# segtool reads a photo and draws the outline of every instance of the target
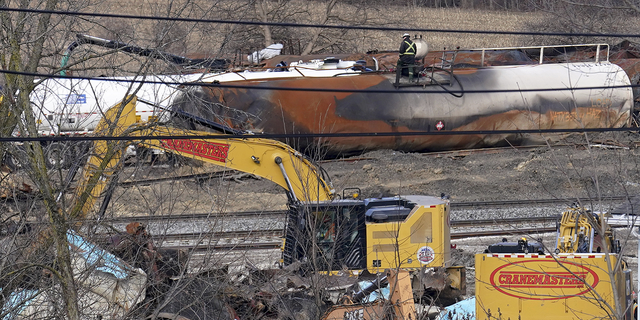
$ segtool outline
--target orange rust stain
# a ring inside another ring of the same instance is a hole
[[[365,132],[376,131],[383,128],[372,129],[372,127],[389,127],[385,122],[379,121],[375,125],[370,121],[364,122],[362,127],[358,127],[355,121],[336,116],[336,101],[344,99],[353,93],[346,92],[335,92],[331,93],[325,92],[283,91],[275,91],[271,97],[271,101],[282,107],[290,120],[319,132]],[[364,90],[384,82],[388,81],[386,77],[373,75],[365,77],[357,77],[358,82],[354,76],[335,77],[328,88],[326,79],[317,79],[309,78],[293,80],[283,84],[287,87],[298,88],[319,88],[336,89],[351,88],[359,90]]]

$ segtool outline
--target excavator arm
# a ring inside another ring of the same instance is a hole
[[[606,245],[606,250],[611,253],[618,253],[619,249],[612,230],[603,217],[583,208],[573,207],[563,213],[558,228],[558,234],[556,248],[556,253],[595,253],[604,252]]]
[[[223,134],[218,137],[202,138],[211,135],[211,133],[198,131],[190,131],[167,127],[154,126],[150,128],[135,132],[132,134],[146,138],[140,143],[151,148],[158,149],[236,170],[253,174],[274,182],[287,190],[291,199],[295,202],[301,201],[308,202],[330,200],[334,193],[322,177],[318,168],[297,151],[285,144],[278,141],[258,138],[225,138]],[[193,135],[198,138],[188,138]],[[147,137],[160,137],[155,139]]]
[[[223,134],[214,134],[206,132],[178,129],[152,123],[139,123],[135,115],[136,98],[132,96],[127,104],[121,103],[109,109],[96,128],[96,135],[101,135],[107,132],[113,132],[113,136],[127,136],[140,137],[137,141],[118,141],[96,140],[93,154],[85,166],[83,184],[78,190],[76,210],[79,216],[86,215],[106,186],[109,179],[118,169],[122,152],[129,144],[135,142],[151,148],[158,149],[236,170],[256,175],[282,186],[288,193],[289,199],[294,202],[310,202],[330,200],[334,197],[334,191],[331,186],[323,177],[321,169],[308,160],[300,153],[282,142],[266,139],[250,137],[244,138],[228,138]]]

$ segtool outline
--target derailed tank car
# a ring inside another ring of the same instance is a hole
[[[191,89],[175,100],[174,109],[188,112],[218,122],[223,121],[233,127],[274,134],[290,133],[413,133],[417,132],[564,129],[619,127],[629,124],[634,99],[629,79],[623,69],[600,56],[589,61],[565,63],[545,63],[533,60],[521,61],[513,65],[488,66],[456,65],[452,55],[450,60],[446,58],[424,68],[418,83],[407,83],[406,78],[397,83],[395,71],[353,72],[352,66],[337,59],[317,63],[317,70],[327,75],[321,76],[301,65],[282,68],[283,72],[270,72],[272,76],[252,79],[236,73],[224,73],[208,78],[206,82],[242,86],[242,88],[208,85]],[[325,137],[300,140],[301,147],[320,147],[330,155],[345,154],[376,149],[392,149],[410,151],[428,151],[473,148],[527,143],[544,138],[538,135],[484,133],[473,135],[414,135],[379,137]],[[279,88],[310,89],[326,89],[323,91],[305,91],[279,90]],[[227,116],[221,104],[234,111],[233,116]],[[349,67],[341,70],[340,63]]]

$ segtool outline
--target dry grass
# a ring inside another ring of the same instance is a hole
[[[639,18],[613,12],[587,12],[582,8],[557,13],[492,11],[454,8],[441,9],[398,6],[377,7],[373,6],[356,7],[339,3],[331,13],[330,25],[372,26],[456,30],[595,32],[634,33]],[[64,16],[54,16],[60,24],[51,34],[47,44],[47,65],[41,68],[43,72],[51,72],[59,66],[62,54],[77,32],[118,40],[148,48],[155,48],[179,55],[234,58],[265,47],[265,41],[260,27],[229,24]],[[144,0],[140,1],[108,0],[78,0],[67,3],[71,11],[204,19],[256,21],[255,1],[235,0]],[[423,34],[433,51],[445,48],[467,48],[576,43],[587,41],[616,43],[621,39],[594,39],[538,37],[503,35],[429,32]],[[401,31],[375,31],[324,29],[312,53],[323,54],[365,52],[370,50],[395,51],[399,47]],[[106,50],[83,45],[76,50],[71,60],[78,75],[113,75],[172,72],[171,66],[158,64],[140,71],[140,65],[146,63],[148,59],[121,54],[103,56]],[[283,0],[266,0],[270,22],[323,23],[327,1]],[[285,53],[299,54],[312,37],[314,29],[294,27],[271,27],[274,42],[285,42]]]
[[[526,25],[538,22],[544,18],[544,13],[502,12],[492,12],[476,10],[450,9],[425,9],[415,13],[415,19],[429,21],[419,27],[440,29],[475,30],[502,31],[525,31]],[[431,43],[433,48],[438,49],[445,47],[450,48],[459,46],[463,48],[495,47],[529,45],[521,36],[513,35],[462,34],[460,33],[435,33],[429,35],[427,39]]]
[[[393,7],[385,8],[367,8],[368,24],[394,27],[405,26],[417,28],[472,30],[524,31],[525,26],[543,19],[544,13],[496,12],[450,8],[444,9]],[[169,10],[174,15],[180,10],[183,17],[216,19],[248,19],[253,13],[250,7],[244,7],[235,1],[212,2],[201,0],[192,1],[150,0],[138,2],[130,2],[119,0],[107,0],[93,7],[89,11],[139,15],[157,15],[166,16]],[[195,24],[178,23],[173,27],[180,26],[180,30],[165,41],[169,42],[173,41],[181,45],[170,49],[182,51],[177,53],[206,53],[215,55],[220,48],[226,34],[234,32],[231,25]],[[101,26],[85,24],[86,32],[106,37],[114,37],[129,38],[141,45],[151,45],[158,36],[160,23],[148,20],[130,21],[119,19],[101,19]],[[424,35],[434,49],[460,47],[466,48],[479,47],[514,46],[526,44],[522,37],[514,36],[452,33],[432,33]],[[398,44],[399,32],[369,31],[355,31],[347,37],[354,37],[353,46],[345,49],[350,51],[383,50],[395,50]],[[290,21],[301,23],[317,23],[324,9],[321,2],[292,1],[288,6]],[[348,20],[353,15],[362,15],[358,8],[347,5],[339,5],[335,11],[342,20]],[[304,41],[309,29],[295,30],[299,38]],[[259,38],[263,36],[256,31],[254,37]],[[186,41],[174,38],[186,37]],[[172,9],[168,10],[170,4]]]
[[[116,39],[146,47],[156,48],[179,55],[196,55],[200,57],[223,57],[232,58],[239,52],[245,54],[265,46],[260,27],[226,24],[173,22],[143,20],[98,18],[71,25],[71,32],[85,33],[111,39]],[[556,26],[552,23],[559,20],[550,13],[493,11],[451,8],[417,8],[390,6],[382,8],[373,6],[361,7],[338,4],[332,14],[331,24],[380,26],[451,30],[523,31],[576,31],[563,29],[562,22]],[[225,0],[212,1],[202,0],[146,0],[139,2],[116,0],[105,0],[81,10],[89,12],[171,17],[176,16],[201,19],[240,20],[255,20],[255,10],[249,2]],[[549,44],[564,44],[581,41],[583,39],[546,38],[526,36],[435,32],[423,33],[432,50],[463,48],[498,47]],[[315,52],[324,54],[364,52],[371,50],[396,51],[399,45],[401,32],[325,29],[320,39],[322,47]],[[325,11],[324,2],[292,0],[280,8],[275,0],[267,3],[274,22],[321,23]],[[274,42],[299,43],[302,49],[310,39],[313,28],[271,27]],[[93,65],[111,66],[111,74],[116,74],[124,69],[131,73],[137,73],[139,64],[130,57],[104,58]],[[74,53],[74,58],[88,57],[102,51],[95,48],[83,48]],[[166,65],[149,72],[167,72]],[[65,44],[57,46],[63,48],[71,39],[59,38]],[[615,44],[620,39],[599,39]],[[600,19],[600,23],[609,26],[617,25]],[[633,33],[628,28],[619,32]],[[85,68],[86,64],[77,67],[80,71]]]
[[[544,13],[498,12],[452,8],[446,9],[420,8],[411,10],[407,8],[396,8],[397,12],[406,12],[412,24],[407,25],[416,28],[450,30],[478,30],[501,31],[525,31],[525,25],[539,21],[544,18]],[[522,37],[513,35],[497,35],[434,32],[421,35],[426,39],[433,50],[458,47],[468,48],[514,46],[526,44]],[[380,39],[384,39],[377,45],[384,45],[383,50],[397,50],[400,34],[396,32],[376,32]]]

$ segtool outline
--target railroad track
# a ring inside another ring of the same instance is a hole
[[[104,222],[119,223],[137,221],[141,221],[154,222],[158,221],[195,220],[212,219],[224,217],[227,218],[257,217],[264,218],[271,218],[282,217],[286,214],[286,210],[276,210],[272,211],[258,211],[236,212],[208,213],[200,213],[160,216],[127,216],[103,219]],[[590,203],[593,199],[585,198],[564,199],[556,198],[550,198],[546,199],[529,199],[511,200],[489,201],[451,202],[451,209],[476,208],[488,207],[525,206],[552,204],[566,204],[567,207],[574,203],[579,202],[584,204]],[[610,196],[600,199],[603,201],[624,201],[630,198],[627,196]]]
[[[520,236],[534,234],[542,233],[555,232],[557,227],[540,227],[538,228],[522,228],[514,229],[492,230],[467,231],[463,232],[459,232],[451,233],[451,239],[460,239],[481,237],[490,236],[500,236],[513,235]]]
[[[178,215],[145,216],[125,216],[109,218],[106,218],[100,221],[112,223],[126,223],[135,221],[140,222],[154,223],[163,222],[180,221],[199,220],[225,218],[242,218],[246,217],[267,218],[282,217],[283,219],[286,212],[287,211],[280,210],[276,211],[249,211],[237,212],[205,213],[182,214]]]
[[[280,249],[282,245],[282,241],[271,241],[269,242],[233,243],[216,244],[180,245],[174,245],[162,246],[163,249],[169,249],[188,250],[194,252],[219,251],[221,250],[230,251],[272,250]],[[545,228],[517,229],[507,230],[491,230],[483,231],[461,232],[451,233],[451,239],[461,239],[475,237],[511,235],[516,235],[521,236],[526,234],[552,232],[556,230],[555,228],[549,227]]]
[[[272,229],[268,230],[261,230],[218,232],[184,233],[175,234],[157,235],[152,237],[155,243],[163,243],[162,248],[179,249],[185,249],[198,252],[222,250],[236,251],[243,250],[260,250],[279,249],[281,246],[281,240],[256,242],[257,239],[268,237],[281,237],[284,231],[281,229]],[[501,225],[505,225],[523,223],[533,223],[531,222],[546,224],[557,220],[557,217],[538,217],[538,219],[526,218],[517,218],[482,220],[467,220],[451,221],[452,227],[458,228],[459,227]],[[524,228],[455,232],[450,235],[452,239],[498,235],[520,235],[539,232],[550,232],[555,231],[555,227],[543,226],[536,228]],[[174,244],[174,242],[185,242],[185,240],[191,244]],[[215,239],[214,243],[208,244],[205,242]]]
[[[239,239],[242,241],[249,241],[256,238],[273,237],[282,237],[284,229],[271,229],[269,230],[235,231],[225,232],[212,232],[171,234],[161,235],[152,237],[155,242],[195,241],[202,242],[212,239]],[[555,232],[556,226],[550,227],[544,226],[535,228],[502,229],[496,230],[485,230],[458,232],[451,233],[451,239],[457,239],[475,237],[498,235],[517,234],[523,234],[541,232]],[[465,220],[464,225],[471,226]]]
[[[528,217],[507,218],[499,219],[488,219],[466,220],[451,220],[451,227],[469,227],[476,226],[499,225],[507,225],[525,223],[545,223],[554,222],[559,219],[560,215],[554,216]]]
[[[283,229],[273,229],[269,230],[261,230],[218,232],[188,233],[160,235],[152,237],[156,243],[168,243],[161,248],[184,249],[196,252],[223,250],[231,251],[279,249],[282,244],[280,239],[271,241],[255,241],[261,238],[270,237],[277,238],[282,237]],[[451,221],[452,228],[492,226],[502,226],[526,223],[531,224],[540,224],[536,227],[512,227],[487,230],[470,230],[451,232],[451,239],[459,239],[492,236],[527,236],[533,234],[556,232],[556,226],[548,226],[549,223],[557,221],[558,216],[549,216],[548,217],[518,218]],[[628,227],[626,219],[612,219],[610,224],[614,227]],[[171,244],[169,243],[189,240],[192,244]],[[204,242],[215,238],[215,243],[208,244]]]
[[[162,246],[162,249],[184,250],[188,250],[192,252],[197,252],[199,253],[213,251],[242,251],[265,250],[271,250],[280,249],[282,245],[282,242],[275,241],[273,242],[247,243],[227,244],[198,245],[194,246],[182,245],[178,245]]]
[[[590,198],[573,198],[569,199],[561,198],[550,198],[546,199],[530,199],[510,200],[488,201],[457,202],[451,202],[451,208],[463,208],[484,207],[517,206],[522,206],[544,204],[565,204],[570,205],[577,202],[582,203],[590,203],[597,200]],[[629,199],[629,196],[609,196],[599,199],[602,201],[623,201]]]
[[[155,242],[162,241],[179,241],[198,240],[201,242],[210,239],[251,239],[263,237],[278,237],[282,236],[284,229],[270,229],[268,230],[260,230],[240,231],[218,232],[185,233],[173,234],[160,235],[152,237]]]

